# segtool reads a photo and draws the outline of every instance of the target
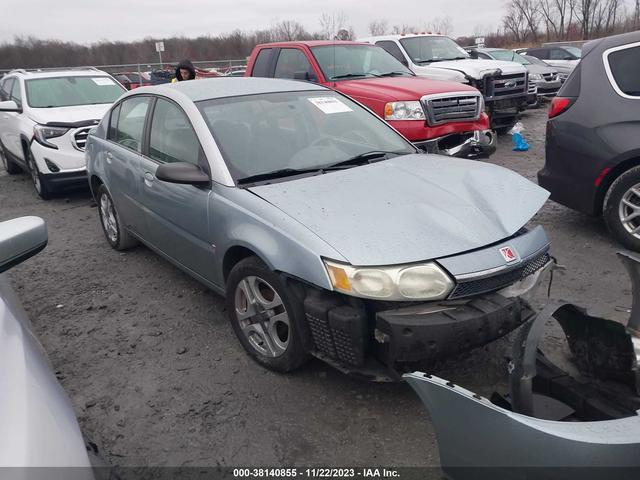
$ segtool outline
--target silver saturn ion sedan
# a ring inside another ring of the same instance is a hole
[[[551,263],[547,236],[541,227],[526,229],[525,225],[547,199],[547,192],[515,173],[495,165],[419,153],[413,145],[366,108],[335,91],[306,82],[257,78],[218,78],[139,88],[119,98],[88,140],[86,150],[90,182],[106,239],[118,251],[142,242],[215,291],[226,296],[231,324],[244,349],[261,364],[278,371],[292,371],[313,355],[344,371],[383,380],[392,378],[415,362],[430,362],[486,344],[516,328],[532,315],[525,298]]]

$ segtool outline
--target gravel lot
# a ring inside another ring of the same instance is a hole
[[[24,215],[38,215],[48,222],[50,244],[42,253],[10,271],[13,283],[64,387],[71,397],[83,432],[99,446],[106,461],[119,465],[226,466],[324,465],[329,466],[425,466],[438,464],[437,443],[427,414],[412,391],[404,384],[369,384],[344,376],[316,360],[291,376],[273,374],[250,360],[237,341],[227,320],[223,300],[143,246],[122,254],[111,249],[104,238],[88,191],[75,193],[46,202],[38,199],[26,175],[10,176],[0,170],[0,221]],[[615,311],[615,306],[630,306],[630,284],[615,254],[618,247],[608,236],[603,222],[548,202],[532,223],[543,224],[552,241],[552,252],[568,270],[555,278],[552,295],[585,306],[593,313],[624,321],[625,315]],[[502,354],[508,343],[505,339],[442,367],[438,374],[484,393],[503,371]],[[510,137],[503,137],[491,162],[510,168],[532,180],[544,162],[544,131],[547,109],[524,113],[525,135],[532,147],[528,153],[511,152]],[[553,349],[561,349],[561,340],[552,336],[546,339]]]

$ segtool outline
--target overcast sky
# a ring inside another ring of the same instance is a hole
[[[319,0],[311,2],[299,0],[119,0],[1,0],[2,12],[2,27],[0,31],[0,42],[12,41],[15,35],[49,38],[88,43],[104,40],[134,40],[150,37],[216,35],[239,29],[247,31],[269,27],[279,20],[293,19],[301,22],[310,32],[319,30],[319,18],[322,13],[344,12],[350,25],[354,27],[357,35],[365,35],[370,21],[376,19],[386,19],[390,27],[397,24],[421,25],[436,17],[451,16],[454,26],[454,35],[473,34],[477,27],[494,29],[500,21],[505,0],[368,0],[361,1]]]

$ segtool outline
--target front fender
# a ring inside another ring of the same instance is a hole
[[[263,199],[245,189],[215,185],[211,199],[211,233],[216,246],[216,272],[218,284],[224,285],[223,262],[226,253],[233,247],[243,247],[252,251],[258,256],[274,271],[279,271],[298,278],[324,289],[330,290],[331,286],[322,259],[324,257],[346,262],[343,256],[306,227]]]

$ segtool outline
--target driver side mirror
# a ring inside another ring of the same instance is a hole
[[[477,59],[479,58],[479,54],[477,50],[473,49],[469,51],[469,52],[471,59]]]
[[[318,82],[318,80],[315,74],[308,71],[298,71],[294,72],[294,79],[299,80],[308,81],[316,83]]]
[[[11,112],[22,113],[22,108],[17,105],[15,101],[11,100],[7,100],[9,101],[4,101],[0,102],[0,111],[3,112]]]
[[[208,175],[197,165],[188,162],[162,163],[157,169],[155,175],[157,179],[165,182],[179,184],[186,184],[196,186],[206,186],[210,185],[211,181]]]
[[[47,246],[48,238],[46,224],[41,218],[33,216],[26,216],[2,222],[0,222],[0,274],[38,253]]]

